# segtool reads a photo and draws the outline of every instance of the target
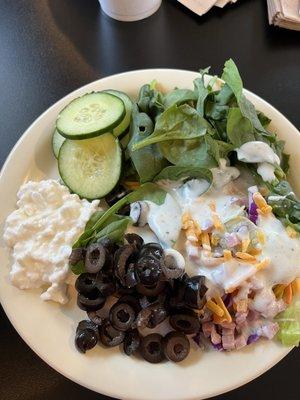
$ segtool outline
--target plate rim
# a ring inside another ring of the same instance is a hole
[[[11,160],[15,151],[22,143],[30,132],[39,121],[43,119],[46,114],[51,113],[54,108],[61,102],[62,103],[69,97],[76,94],[76,92],[83,90],[89,86],[97,85],[100,82],[105,85],[105,81],[113,78],[131,75],[148,73],[151,71],[155,74],[160,72],[185,73],[197,74],[197,71],[175,68],[147,68],[145,69],[138,69],[127,71],[105,76],[78,87],[56,101],[40,114],[28,127],[21,135],[8,154],[0,170],[0,185],[6,169]],[[71,373],[64,371],[59,367],[54,365],[41,354],[39,350],[35,345],[30,343],[30,339],[21,333],[14,322],[14,316],[9,314],[6,307],[3,303],[2,295],[0,290],[0,301],[6,315],[13,327],[17,332],[25,343],[48,365],[57,372],[73,382],[97,393],[100,393],[96,386],[84,383],[84,379],[77,379],[71,376]],[[212,391],[204,397],[199,396],[195,397],[181,397],[180,400],[195,400],[206,399],[229,392],[230,391],[243,386],[259,377],[281,361],[293,348],[283,348],[279,356],[268,363],[267,367],[260,369],[248,379],[236,384],[229,384],[221,391]],[[284,123],[288,125],[300,135],[300,133],[296,126],[275,107],[270,103],[251,91],[244,88],[244,94],[249,94],[256,100],[260,102],[277,114]],[[121,398],[116,392],[107,391],[101,391],[102,394],[112,397]],[[138,397],[131,397],[125,396],[126,400],[138,400]]]

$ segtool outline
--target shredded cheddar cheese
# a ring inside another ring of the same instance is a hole
[[[299,294],[300,294],[300,278],[296,278],[292,283],[292,287],[293,293],[294,295]]]
[[[260,244],[265,244],[265,235],[263,231],[259,230],[258,230],[257,234],[257,238],[258,238]]]
[[[248,253],[242,252],[236,252],[236,257],[243,260],[252,262],[256,261],[256,258],[252,255]]]
[[[232,259],[232,254],[230,250],[224,250],[223,253],[225,262],[226,261],[228,261]]]
[[[243,239],[242,242],[242,252],[247,252],[248,246],[249,248],[250,241],[249,237],[248,239]]]
[[[279,299],[283,297],[283,295],[286,285],[280,284],[278,285],[276,285],[273,289],[274,295],[275,295],[277,299]]]
[[[210,310],[216,315],[220,317],[222,317],[224,314],[224,310],[218,305],[213,301],[211,299],[206,302],[206,307]]]
[[[256,263],[256,268],[259,272],[262,268],[263,269],[269,266],[270,264],[270,259],[271,258],[267,257],[265,259],[261,261],[257,264]]]
[[[296,231],[292,227],[288,226],[286,227],[286,231],[289,237],[292,238],[296,238],[298,235]]]
[[[226,318],[227,322],[232,322],[232,318],[221,297],[220,296],[216,296],[215,299],[216,302],[219,307],[223,310],[225,318]]]
[[[210,251],[211,249],[211,247],[209,235],[208,233],[202,233],[201,236],[201,241],[203,249]]]

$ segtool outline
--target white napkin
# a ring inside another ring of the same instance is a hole
[[[300,5],[300,0],[267,0],[268,4],[269,23],[281,27],[300,31],[300,17],[299,13]]]
[[[215,5],[222,8],[227,4],[230,3],[234,3],[238,0],[177,0],[181,3],[195,13],[200,16],[204,14],[208,11]]]

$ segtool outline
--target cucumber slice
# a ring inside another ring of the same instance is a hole
[[[59,172],[62,179],[71,191],[82,197],[90,200],[103,197],[112,191],[117,184],[119,180],[121,172],[122,154],[118,139],[114,137],[111,133],[107,133],[95,138],[84,140],[65,140],[59,152],[58,163]]]
[[[112,90],[105,90],[105,92],[114,95],[122,100],[124,104],[125,108],[125,116],[119,125],[113,129],[113,133],[116,137],[120,137],[124,134],[125,135],[126,134],[130,124],[131,119],[132,107],[132,102],[128,95],[122,92],[115,90],[110,89]]]
[[[60,134],[68,139],[72,139],[77,140],[86,139],[98,136],[103,133],[110,132],[122,121],[126,113],[123,101],[118,97],[109,93],[101,92],[93,92],[77,98],[67,105],[59,114],[56,123],[56,127]]]
[[[61,136],[57,130],[55,130],[52,137],[52,146],[53,152],[55,157],[58,158],[59,151],[63,143],[66,139],[62,136]]]

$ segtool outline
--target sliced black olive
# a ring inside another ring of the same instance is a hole
[[[157,296],[164,291],[166,284],[164,281],[158,281],[157,284],[150,286],[146,286],[141,284],[137,284],[136,288],[137,292],[145,296],[150,297],[155,297]]]
[[[89,294],[89,298],[84,295],[79,293],[77,299],[77,303],[78,307],[85,311],[95,311],[100,309],[104,306],[106,299],[106,298],[102,296],[98,290],[99,289],[95,289],[94,291]]]
[[[100,243],[107,251],[108,249],[108,253],[114,253],[118,248],[117,244],[109,238],[107,237],[103,237],[105,238],[100,239],[98,243]],[[107,261],[107,259],[105,262],[106,265]]]
[[[103,319],[101,316],[102,315],[99,315],[98,311],[88,311],[87,314],[89,318],[94,324],[98,326],[102,325]]]
[[[99,335],[97,325],[96,325],[91,321],[87,320],[83,320],[79,322],[79,323],[76,330],[75,340],[75,344],[77,348],[80,352],[84,353],[88,350],[93,348],[97,343],[99,339]]]
[[[89,320],[83,320],[79,322],[77,327],[76,332],[80,330],[89,329],[96,331],[98,334],[98,327],[93,321]]]
[[[124,197],[130,192],[121,185],[119,185],[118,187],[111,192],[105,197],[105,199],[107,203],[110,207],[118,201]]]
[[[83,261],[84,261],[85,257],[86,251],[84,248],[80,247],[78,248],[72,249],[71,255],[70,255],[69,259],[69,263],[72,265],[76,265],[78,262]]]
[[[145,328],[147,327],[151,329],[155,328],[158,325],[166,319],[168,314],[166,308],[161,304],[157,302],[151,304],[147,307],[141,310],[138,315],[137,318],[136,322],[136,326],[140,328]]]
[[[136,314],[141,310],[141,306],[139,300],[136,296],[130,295],[124,295],[120,297],[118,301],[120,303],[124,303],[128,304],[135,310]]]
[[[136,249],[140,249],[143,245],[144,241],[142,237],[134,233],[128,233],[124,235],[125,240],[129,243],[128,244],[134,245]]]
[[[136,314],[134,308],[129,305],[130,304],[118,302],[111,307],[109,314],[109,318],[111,323],[113,327],[121,331],[126,331],[130,329],[131,329],[132,325],[136,318]]]
[[[153,333],[142,338],[140,346],[140,352],[144,359],[149,362],[152,363],[157,363],[161,362],[164,358],[163,347],[163,339],[161,335],[157,333]]]
[[[163,250],[160,244],[156,243],[147,243],[142,246],[140,254],[140,257],[149,256],[151,256],[156,258],[159,260],[162,258],[163,254]]]
[[[125,205],[119,209],[118,213],[119,215],[128,216],[130,215],[130,211],[131,209],[130,204],[127,204]]]
[[[139,333],[137,329],[132,330],[127,332],[126,333],[124,341],[124,350],[125,354],[129,356],[131,355],[139,349],[141,339]]]
[[[90,245],[89,245],[86,252],[85,263],[85,268],[87,272],[92,273],[96,273],[100,271],[104,265],[106,256],[106,252],[104,246],[100,243],[94,243]]]
[[[86,351],[91,349],[96,346],[96,345],[98,341],[98,336],[96,332],[90,329],[83,329],[85,330],[80,330],[76,332],[75,339],[75,343],[76,347],[80,352],[85,353]]]
[[[185,305],[192,308],[199,309],[203,307],[204,303],[204,296],[206,292],[207,288],[205,286],[205,278],[202,276],[195,276],[193,277],[188,279],[185,284],[185,292],[184,297]]]
[[[159,260],[157,258],[150,256],[144,256],[138,260],[135,270],[137,277],[138,281],[144,285],[149,286],[157,284],[162,274],[161,264]]]
[[[144,201],[138,201],[130,204],[130,216],[132,220],[134,225],[140,226],[144,226],[147,224],[147,220],[149,209],[149,205]]]
[[[187,337],[183,333],[174,331],[168,333],[163,340],[163,348],[165,357],[169,360],[175,362],[179,362],[184,360],[188,356],[190,349],[190,343]]]
[[[171,315],[169,319],[170,325],[176,330],[182,332],[186,334],[190,334],[197,333],[200,329],[200,323],[196,313],[194,313],[190,310],[180,310]]]
[[[102,281],[98,280],[96,283],[96,286],[100,293],[103,297],[109,297],[109,296],[114,294],[116,290],[116,286],[114,281],[110,280],[106,280]]]
[[[179,278],[184,274],[185,266],[185,262],[184,258],[181,253],[180,253],[176,250],[172,249],[168,249],[164,251],[164,253],[161,264],[162,268],[162,270],[167,280],[175,279]]]
[[[127,267],[130,262],[130,257],[132,257],[136,252],[136,248],[132,245],[125,245],[121,247],[120,247],[115,254],[115,274],[120,280],[123,285],[125,285],[125,276],[127,271]]]
[[[112,347],[117,346],[123,342],[125,336],[125,332],[117,330],[117,329],[112,326],[109,320],[104,320],[100,328],[100,339],[103,345],[107,347]]]
[[[89,295],[95,288],[96,286],[96,282],[95,275],[93,274],[88,273],[84,273],[80,275],[79,275],[75,283],[75,287],[78,292],[85,295]]]
[[[184,301],[186,287],[186,283],[190,277],[186,274],[184,274],[180,279],[176,279],[172,281],[173,288],[170,297],[169,302],[170,306],[176,308],[185,306],[185,299]]]
[[[131,288],[135,287],[137,284],[138,283],[137,278],[135,272],[135,264],[133,263],[129,263],[126,274],[124,278],[125,284],[126,287]]]

